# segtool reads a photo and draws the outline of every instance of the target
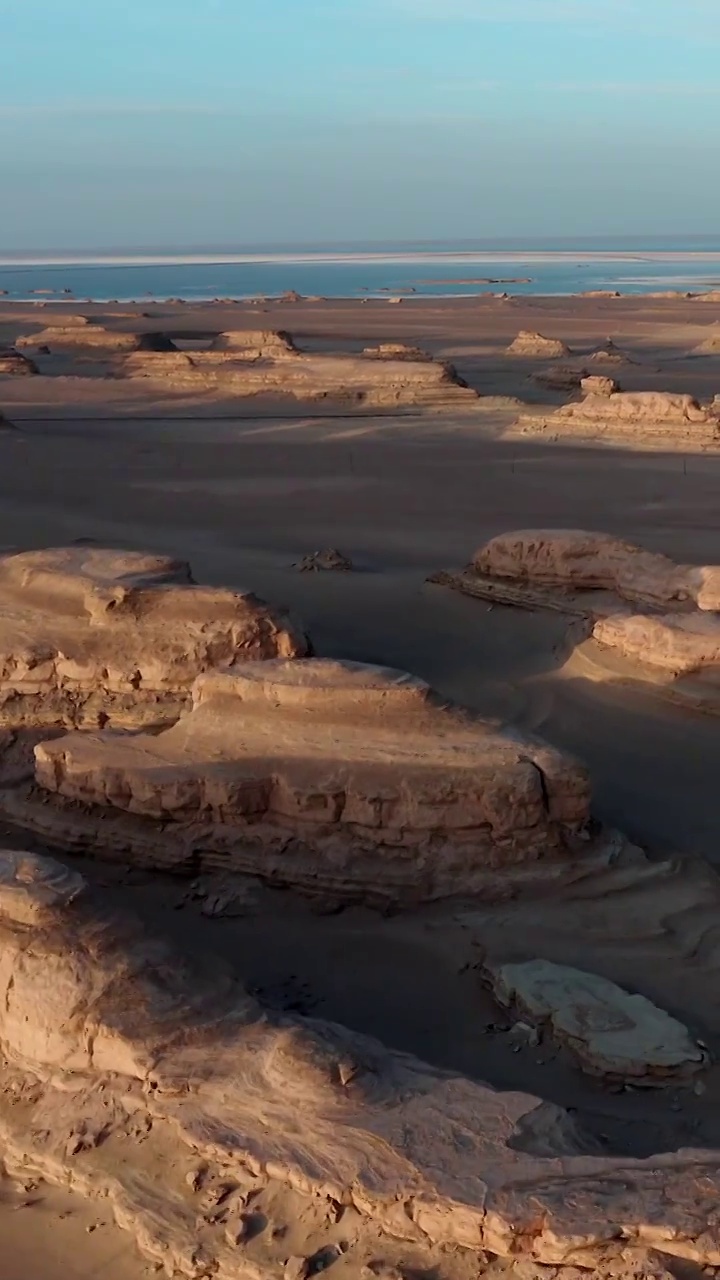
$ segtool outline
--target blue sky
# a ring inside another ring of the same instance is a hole
[[[0,0],[0,249],[262,243],[537,235],[708,233],[718,230],[720,192],[720,0],[97,0]]]

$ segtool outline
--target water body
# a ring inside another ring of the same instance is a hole
[[[701,291],[720,286],[720,236],[705,239],[536,242],[517,246],[493,241],[410,245],[346,245],[327,249],[290,246],[244,250],[228,247],[165,252],[156,250],[29,254],[0,252],[0,288],[9,300],[51,300],[143,301],[181,298],[189,301],[278,295],[286,291],[331,298],[383,297],[388,295],[471,296],[486,292],[508,292],[518,295],[566,295],[591,290],[615,290],[635,295],[664,290]]]

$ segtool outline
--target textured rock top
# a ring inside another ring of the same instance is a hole
[[[38,925],[46,922],[53,912],[62,909],[85,890],[85,882],[83,877],[52,858],[23,851],[0,849],[0,918],[27,925]]]

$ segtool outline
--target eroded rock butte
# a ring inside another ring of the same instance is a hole
[[[536,332],[522,330],[516,337],[507,349],[508,354],[522,356],[529,358],[550,358],[567,357],[570,353],[569,347],[560,340],[546,337]]]
[[[252,595],[194,584],[188,563],[160,556],[79,546],[0,557],[0,723],[13,726],[63,725],[107,723],[133,725],[172,721],[189,701],[192,682],[204,671],[253,659],[301,655],[308,651],[305,637],[283,616]]]
[[[527,411],[516,420],[515,429],[524,434],[551,433],[555,436],[576,436],[590,439],[601,438],[624,441],[659,443],[688,447],[720,447],[720,412],[715,404],[701,404],[691,395],[660,392],[639,392],[603,391],[600,395],[592,386],[583,399],[571,402],[549,413]]]
[[[163,829],[128,826],[123,837],[139,861],[183,870],[199,857],[204,868],[249,871],[264,878],[347,899],[420,901],[497,888],[498,869],[560,856],[580,847],[590,812],[587,771],[571,758],[541,743],[502,733],[464,712],[444,705],[423,682],[398,671],[355,663],[310,659],[246,664],[232,675],[207,674],[194,683],[193,710],[161,735],[128,735],[107,732],[70,734],[36,746],[36,780],[44,790],[56,794],[63,841],[89,839],[93,816],[62,807],[68,800],[164,823]]]

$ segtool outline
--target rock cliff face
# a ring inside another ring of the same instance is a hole
[[[578,1265],[597,1275],[658,1275],[649,1246],[709,1266],[720,1264],[720,1231],[709,1207],[720,1197],[720,1153],[683,1151],[642,1160],[602,1155],[563,1109],[527,1094],[504,1092],[438,1069],[332,1023],[265,1010],[220,960],[203,968],[130,916],[112,913],[80,876],[48,858],[6,850],[0,854],[0,1134],[5,1169],[12,1175],[41,1176],[102,1203],[135,1238],[142,1252],[171,1274],[240,1280],[249,1273],[245,1241],[259,1232],[251,1265],[260,1275],[307,1274],[350,1251],[350,1261],[395,1260],[401,1273],[425,1271],[431,1259],[442,1275],[475,1275],[487,1252],[512,1260],[514,1267]],[[294,1221],[295,1271],[287,1264],[288,1242],[268,1228],[274,1212]],[[316,1255],[318,1227],[326,1249]]]
[[[603,438],[624,441],[628,440],[686,446],[707,447],[720,445],[720,414],[716,405],[702,405],[691,395],[656,392],[615,392],[599,394],[592,389],[582,400],[569,403],[550,413],[525,413],[518,420],[516,426],[523,434],[550,433],[559,437],[572,435],[590,439]]]
[[[202,672],[252,659],[301,655],[308,649],[304,635],[253,595],[194,585],[188,563],[151,555],[76,547],[0,557],[0,723],[13,725],[136,724],[172,721],[188,702],[193,681]]]
[[[218,335],[211,344],[210,351],[232,352],[235,359],[276,359],[297,353],[297,349],[289,333],[282,331],[228,331]]]
[[[35,772],[40,785],[66,799],[105,806],[176,825],[176,837],[157,835],[156,862],[171,864],[195,833],[201,835],[205,862],[245,870],[284,883],[325,887],[342,898],[419,900],[436,898],[482,887],[493,869],[565,853],[590,816],[587,773],[576,762],[544,745],[503,735],[465,714],[441,705],[421,680],[383,668],[313,659],[249,664],[233,675],[200,677],[193,688],[193,711],[160,736],[128,738],[110,733],[69,735],[37,747]]]
[[[239,397],[284,396],[301,401],[334,400],[371,408],[404,407],[434,408],[472,406],[478,402],[477,393],[466,385],[450,365],[425,359],[387,358],[285,352],[278,358],[251,356],[228,349],[220,351],[155,354],[140,353],[128,357],[120,370],[120,376],[150,379],[170,389],[208,391]]]

